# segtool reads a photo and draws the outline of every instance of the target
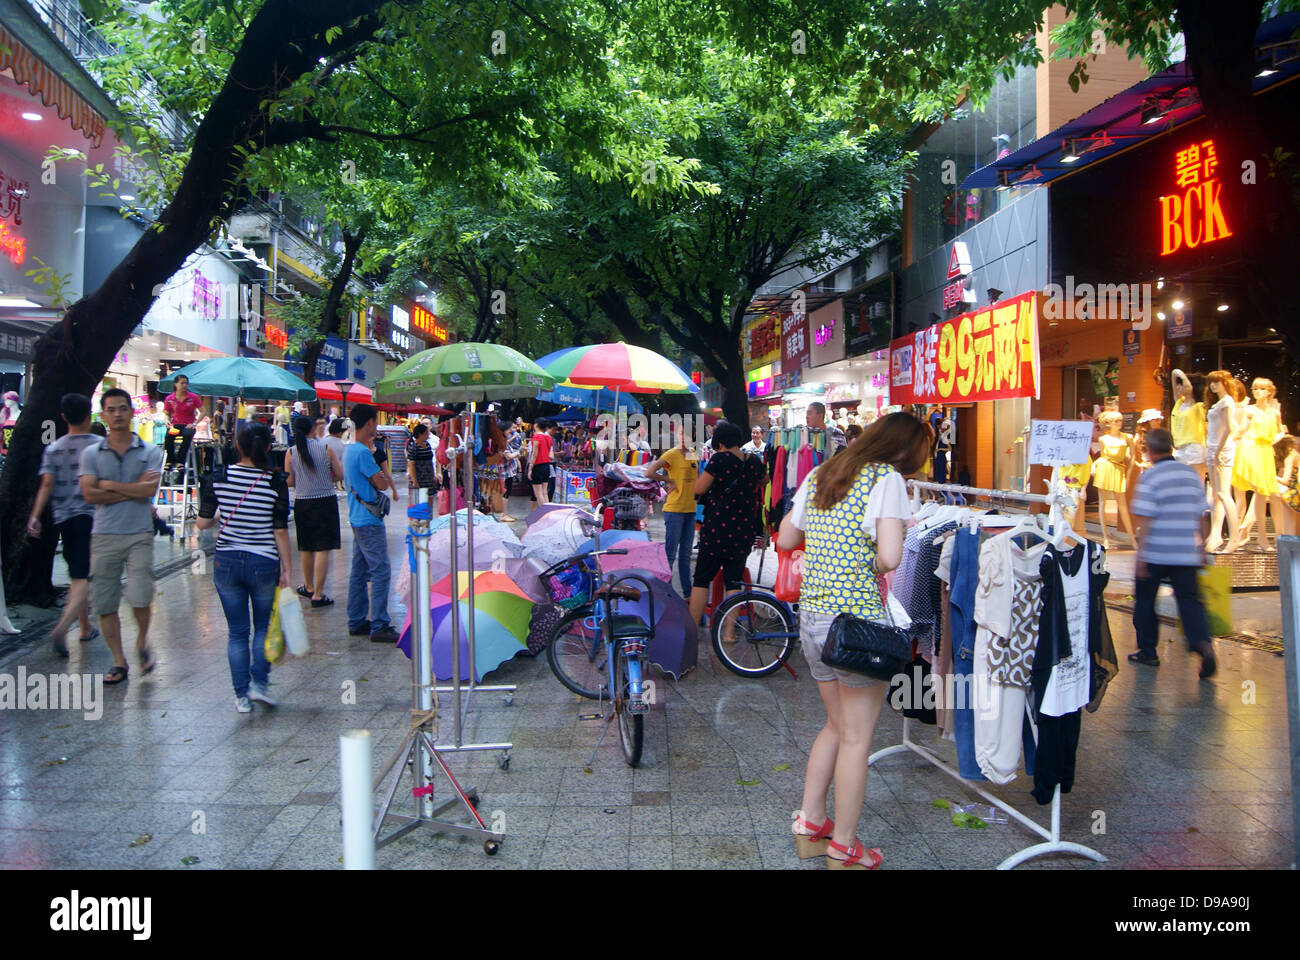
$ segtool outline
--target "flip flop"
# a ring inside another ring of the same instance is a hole
[[[120,683],[126,680],[129,672],[129,667],[114,666],[105,674],[103,682],[107,685],[111,685]]]
[[[297,588],[297,593],[301,596],[308,599],[312,599],[312,592],[308,590],[305,585]]]
[[[99,638],[101,635],[99,628],[95,627],[89,635],[79,637],[80,642],[85,643],[91,642]]]
[[[156,662],[153,657],[151,648],[147,647],[139,652],[139,656],[142,673],[147,675],[153,671],[156,665]]]

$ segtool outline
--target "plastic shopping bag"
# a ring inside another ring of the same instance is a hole
[[[293,656],[305,656],[309,649],[309,643],[299,596],[292,587],[283,587],[278,590],[276,606],[284,645]]]
[[[1229,566],[1207,566],[1199,569],[1198,576],[1200,598],[1205,610],[1210,634],[1214,636],[1225,636],[1233,633],[1231,593],[1232,585],[1232,572]]]
[[[437,511],[439,516],[443,516],[450,513],[450,499],[448,490],[445,487],[437,491]]]
[[[788,603],[798,602],[800,594],[804,551],[802,547],[789,551],[778,548],[778,566],[775,587],[775,593],[778,599]]]
[[[264,642],[264,651],[266,659],[269,663],[275,663],[282,659],[285,648],[283,634],[281,628],[278,604],[273,604],[270,620]]]

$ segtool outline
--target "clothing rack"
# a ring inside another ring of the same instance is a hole
[[[1051,803],[1050,828],[1045,827],[1001,799],[968,780],[927,746],[913,740],[911,736],[911,720],[904,717],[902,743],[875,751],[868,759],[869,766],[886,757],[905,752],[915,753],[963,784],[967,788],[1046,840],[1020,850],[1003,860],[997,867],[1001,870],[1010,870],[1032,858],[1051,853],[1069,853],[1100,862],[1107,862],[1107,857],[1090,847],[1061,839],[1060,830],[1061,787],[1057,783]],[[1061,491],[1043,495],[1022,493],[1018,491],[1002,491],[922,481],[909,481],[915,494],[922,490],[940,493],[957,493],[994,500],[1016,500],[1024,502],[1050,504],[1055,522],[1062,522],[1057,514],[1060,506]]]

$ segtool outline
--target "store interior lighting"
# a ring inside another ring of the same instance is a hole
[[[1229,309],[1229,305],[1225,302],[1219,304],[1216,308],[1218,312],[1225,312]]]
[[[1167,115],[1168,110],[1161,108],[1160,101],[1153,97],[1148,99],[1142,108],[1140,116],[1141,124],[1145,125],[1159,122]]]
[[[17,296],[0,296],[0,307],[15,307],[38,308],[42,305],[25,297]]]
[[[1181,299],[1176,299],[1171,302],[1171,307],[1175,310],[1181,310],[1185,307],[1185,302]]]
[[[42,120],[42,115],[34,112],[23,112],[21,115],[22,119],[35,122]]]
[[[1078,162],[1081,158],[1082,154],[1077,145],[1077,141],[1072,139],[1068,139],[1064,141],[1062,152],[1059,158],[1059,162],[1065,164],[1070,164]]]

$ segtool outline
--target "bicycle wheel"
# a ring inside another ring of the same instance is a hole
[[[715,610],[709,627],[714,652],[723,665],[736,674],[748,677],[766,676],[776,671],[792,652],[797,633],[790,608],[770,594],[746,590],[727,598]],[[724,634],[729,630],[734,639],[727,641]]]
[[[605,645],[598,629],[594,629],[591,623],[593,612],[590,607],[580,607],[568,613],[556,626],[547,645],[547,656],[551,669],[562,684],[576,694],[591,699],[598,699],[606,683],[607,658]]]
[[[614,674],[619,693],[616,705],[620,739],[626,762],[631,767],[638,767],[642,755],[644,715],[640,713],[633,713],[629,704],[630,681],[629,660],[621,644],[617,644],[615,653]]]

